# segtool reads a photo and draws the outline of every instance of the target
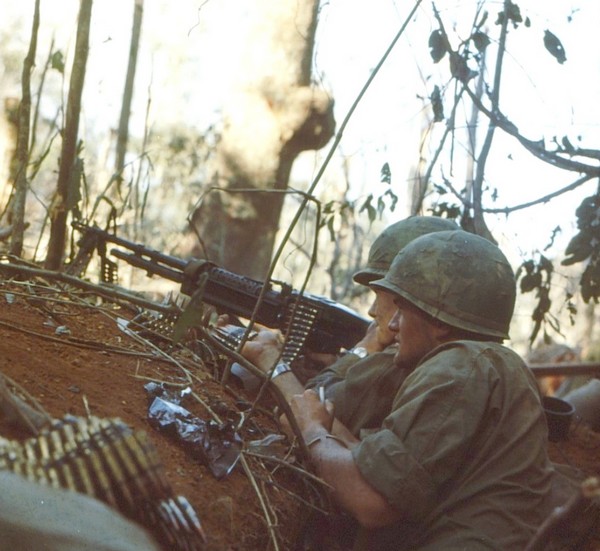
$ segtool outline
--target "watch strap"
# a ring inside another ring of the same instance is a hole
[[[291,372],[292,370],[289,364],[285,362],[279,362],[276,366],[272,372],[271,376],[271,380],[275,379],[278,376],[284,373]]]

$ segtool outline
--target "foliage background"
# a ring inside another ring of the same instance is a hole
[[[135,226],[134,236],[152,247],[176,254],[183,244],[187,215],[198,200],[208,177],[205,168],[218,135],[222,107],[243,69],[238,62],[240,48],[252,47],[243,27],[253,4],[227,0],[165,2],[146,2],[130,131],[131,139],[125,191],[119,202],[120,219]],[[427,6],[418,13],[357,108],[317,191],[336,241],[331,241],[327,232],[321,233],[318,262],[308,287],[313,292],[330,295],[365,310],[365,297],[356,297],[348,276],[366,255],[369,240],[389,222],[410,214],[411,181],[421,156],[427,158],[434,152],[441,126],[431,125],[430,97],[435,84],[448,84],[448,65],[432,63],[426,41],[438,24]],[[594,147],[598,142],[599,53],[593,46],[600,6],[593,0],[559,3],[520,2],[521,10],[530,17],[532,26],[510,33],[502,93],[503,110],[527,137],[551,142],[566,135],[574,143]],[[112,182],[114,139],[127,63],[133,3],[107,0],[95,2],[80,134],[84,145],[88,214],[95,200]],[[389,0],[368,6],[356,0],[322,2],[313,65],[318,82],[336,98],[336,119],[340,122],[406,16],[405,3]],[[598,186],[594,181],[558,199],[504,215],[486,215],[488,226],[516,268],[525,260],[542,254],[558,261],[576,230],[575,207]],[[56,68],[48,71],[40,98],[40,123],[34,156],[43,159],[29,196],[27,256],[34,257],[43,246],[42,228],[55,183],[59,143],[57,127],[62,123],[68,78]],[[500,134],[486,167],[488,207],[526,203],[571,183],[572,176],[533,159]],[[1,29],[2,98],[18,97],[22,62],[28,47],[33,3],[7,3]],[[50,57],[60,51],[67,72],[73,52],[78,1],[63,0],[59,10],[53,2],[43,2],[36,71],[32,76],[33,89],[40,84],[41,70]],[[575,295],[581,267],[558,268],[551,281],[554,316],[563,332],[552,336],[586,347],[595,340],[594,308],[573,297],[580,323],[571,326],[572,311],[564,301],[565,293]],[[315,221],[308,213],[291,239],[275,276],[298,285],[309,264]],[[473,2],[446,3],[440,13],[456,40],[467,37],[473,22]],[[306,190],[322,163],[325,151],[302,154],[295,165],[290,186]],[[535,296],[521,295],[512,332],[514,345],[526,350]],[[560,65],[543,46],[543,32],[548,28],[563,40],[568,61]],[[443,169],[460,183],[468,170],[458,153],[455,162]],[[381,217],[371,220],[363,206],[370,195],[382,199]],[[294,213],[299,199],[290,194],[283,222]],[[450,199],[433,192],[426,200],[431,208]],[[469,149],[464,139],[455,141],[454,150],[463,154]],[[131,273],[128,284],[146,286],[149,282]],[[154,292],[165,292],[164,282],[152,281]],[[6,150],[6,130],[0,133],[0,152]],[[387,163],[392,178],[382,178],[381,169]],[[4,185],[0,198],[5,205],[10,189]],[[487,2],[491,14],[499,10],[502,4]]]

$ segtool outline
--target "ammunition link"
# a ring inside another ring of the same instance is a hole
[[[148,529],[165,548],[186,551],[197,551],[202,550],[205,539],[200,522],[193,508],[184,497],[175,496],[165,475],[155,448],[144,431],[134,431],[119,419],[85,418],[68,416],[36,437],[21,442],[0,438],[0,470],[8,470],[34,482],[78,492],[97,498]]]

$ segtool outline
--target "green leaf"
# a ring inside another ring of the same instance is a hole
[[[446,202],[440,202],[435,208],[430,210],[434,216],[443,217],[445,214],[447,218],[454,220],[460,216],[461,212],[461,206],[454,204],[450,204]]]
[[[541,255],[539,266],[540,271],[545,271],[550,275],[553,271],[554,267],[552,262],[547,258],[545,256]]]
[[[572,144],[567,136],[563,136],[562,140],[562,144],[565,149],[566,153],[574,154],[575,152],[575,148]]]
[[[198,282],[198,286],[187,305],[179,317],[174,325],[172,340],[174,344],[178,344],[181,340],[191,328],[201,325],[204,319],[204,303],[203,299],[205,287],[209,275],[205,273],[200,276]]]
[[[398,196],[393,193],[389,188],[384,194],[385,196],[389,196],[391,200],[390,209],[391,212],[394,212],[395,209],[398,201],[399,200]]]
[[[511,2],[508,2],[507,9],[509,20],[513,21],[513,23],[520,23],[523,21],[519,6]]]
[[[548,312],[551,305],[551,302],[549,298],[549,292],[547,288],[540,288],[539,293],[540,295],[538,304],[534,311],[532,315],[532,319],[537,322],[543,321],[547,312]]]
[[[499,12],[496,22],[497,25],[502,25],[504,21],[505,12],[508,18],[508,21],[512,21],[514,28],[517,28],[519,23],[523,22],[519,6],[509,1],[506,7],[506,11],[503,11]]]
[[[559,62],[557,63],[563,64],[566,60],[566,54],[563,46],[561,42],[558,37],[548,30],[545,30],[543,42],[545,47],[550,54]]]
[[[391,183],[391,171],[388,163],[387,162],[382,166],[381,170],[380,181],[383,183],[387,183],[389,186]]]
[[[590,262],[584,271],[580,281],[582,297],[585,303],[589,303],[592,298],[596,304],[597,302],[600,295],[600,267],[597,258],[595,262]]]
[[[65,65],[64,64],[64,57],[61,51],[58,50],[52,54],[51,59],[51,68],[56,70],[63,74],[64,74]]]
[[[522,293],[526,293],[531,291],[539,287],[542,282],[541,273],[537,272],[533,274],[525,274],[520,281],[520,288]]]
[[[484,52],[487,47],[490,43],[490,40],[487,34],[481,31],[477,31],[472,36],[474,44],[476,48],[479,52]]]
[[[430,54],[434,63],[438,63],[450,49],[447,39],[443,32],[439,29],[433,31],[430,35],[428,43],[430,51]]]
[[[328,219],[327,223],[327,227],[329,232],[331,242],[335,242],[336,241],[335,237],[334,220],[334,216],[332,216]]]
[[[375,220],[377,216],[377,212],[375,208],[372,204],[373,196],[374,195],[370,194],[365,201],[359,210],[359,214],[366,210],[370,223],[371,223]]]
[[[584,198],[579,206],[576,210],[577,221],[577,225],[579,229],[589,228],[591,226],[600,218],[600,195],[595,195]]]
[[[383,198],[383,196],[379,196],[377,202],[377,212],[380,219],[385,209],[385,202]]]
[[[478,74],[476,71],[471,70],[468,66],[467,61],[464,57],[459,54],[455,52],[451,52],[449,57],[450,61],[450,69],[451,75],[462,83],[466,83]]]
[[[534,342],[541,327],[541,321],[536,321],[534,324],[534,329],[533,327],[532,333],[530,337],[530,343]]]
[[[566,258],[562,260],[561,264],[565,266],[572,265],[585,260],[592,254],[593,250],[589,233],[585,230],[582,230],[571,239],[565,251]]]
[[[555,332],[559,333],[560,331],[560,325],[557,320],[553,318],[549,315],[546,319],[546,321]]]
[[[440,91],[439,86],[436,85],[430,97],[432,104],[433,111],[434,115],[434,122],[440,122],[444,120],[444,111],[443,104]]]
[[[527,274],[529,274],[533,273],[535,269],[535,265],[533,260],[528,260],[524,262],[523,263],[519,269],[520,272],[521,268],[525,270]]]
[[[322,210],[323,214],[329,214],[333,213],[333,211],[334,201],[328,201],[324,206]]]

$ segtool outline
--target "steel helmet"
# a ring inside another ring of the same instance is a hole
[[[458,229],[458,225],[452,220],[431,216],[412,216],[388,226],[375,240],[370,248],[366,267],[353,275],[354,282],[367,286],[371,281],[384,277],[397,253],[415,238],[428,233]]]
[[[428,234],[415,239],[397,254],[385,278],[371,282],[372,287],[393,292],[435,318],[449,325],[482,335],[507,339],[516,296],[516,284],[513,271],[506,258],[498,247],[486,239],[462,230],[456,230]]]

